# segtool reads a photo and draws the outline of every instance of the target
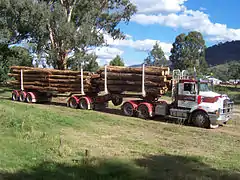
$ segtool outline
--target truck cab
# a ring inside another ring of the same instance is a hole
[[[217,128],[220,124],[224,124],[231,119],[233,107],[233,103],[227,95],[223,94],[219,94],[210,90],[208,83],[189,75],[187,71],[173,70],[171,82],[172,88],[172,102],[169,103],[163,100],[155,99],[150,99],[142,98],[142,100],[129,100],[122,105],[121,108],[123,112],[126,116],[136,116],[143,119],[147,119],[152,118],[156,116],[160,116],[166,119],[173,119],[179,122],[186,124],[192,124],[195,126],[203,128]]]
[[[177,118],[186,118],[189,123],[192,123],[197,126],[206,128],[209,127],[216,127],[221,124],[225,124],[230,119],[232,115],[233,103],[227,95],[218,93],[211,91],[208,85],[207,81],[198,80],[187,75],[186,71],[181,72],[175,70],[173,73],[172,93],[173,101],[170,107],[170,116]]]

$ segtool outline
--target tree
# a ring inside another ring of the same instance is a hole
[[[119,55],[117,55],[112,61],[111,60],[109,64],[112,66],[124,66],[124,62],[123,61]]]
[[[237,79],[240,79],[240,62],[235,61],[231,61],[229,64],[228,73],[229,77],[235,80],[235,83]],[[236,85],[237,87],[237,84]]]
[[[228,69],[229,67],[227,63],[223,64],[221,64],[216,66],[210,67],[208,71],[209,71],[209,75],[213,75],[212,76],[219,79],[223,81],[228,81],[229,79],[228,73]]]
[[[106,33],[110,35],[115,39],[122,39],[125,37],[117,25],[122,21],[127,23],[132,15],[136,12],[136,7],[128,0],[46,0],[0,0],[0,7],[1,16],[0,21],[0,26],[3,27],[0,34],[6,43],[15,43],[23,40],[27,40],[32,43],[36,43],[36,51],[47,55],[47,62],[55,68],[60,69],[66,69],[68,64],[68,58],[69,54],[90,47],[102,45],[104,42],[103,34]]]
[[[83,70],[86,71],[95,72],[99,67],[97,60],[97,58],[96,54],[93,53],[89,54],[84,53],[80,51],[77,52],[76,51],[74,56],[69,58],[68,65],[69,69],[76,70],[80,70],[80,69],[82,65]]]
[[[0,82],[2,82],[8,79],[8,75],[7,75],[9,71],[9,67],[14,65],[23,66],[32,66],[32,61],[33,59],[29,52],[26,48],[21,47],[17,47],[15,46],[11,48],[7,47],[9,46],[5,44],[0,44]]]
[[[163,51],[161,48],[161,47],[156,41],[156,43],[153,47],[153,48],[150,52],[148,56],[144,61],[146,65],[151,66],[168,66],[169,64],[168,60],[167,60]]]
[[[170,60],[172,64],[171,68],[175,69],[186,70],[193,72],[194,66],[196,69],[198,74],[199,73],[204,73],[207,69],[207,63],[205,59],[205,48],[206,50],[205,42],[201,33],[194,31],[188,33],[188,35],[182,34],[178,35],[175,40],[173,44],[173,48],[171,50]]]

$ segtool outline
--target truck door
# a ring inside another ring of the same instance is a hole
[[[178,98],[177,96],[178,103],[178,107],[189,108],[190,110],[193,106],[197,105],[197,100],[196,102],[197,94],[197,85],[195,81],[185,81],[187,82],[181,81],[183,82],[179,82],[178,93]]]

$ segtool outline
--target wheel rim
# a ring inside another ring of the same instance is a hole
[[[203,115],[199,114],[196,118],[196,121],[201,124],[204,124],[205,123],[205,119]]]
[[[209,120],[208,119],[204,113],[200,112],[198,112],[198,113],[194,115],[193,122],[194,125],[198,127],[205,128],[209,128],[210,124]]]
[[[88,104],[85,99],[81,99],[80,102],[79,106],[80,104],[80,109],[86,109],[84,110],[88,109]]]
[[[115,98],[112,100],[112,103],[116,106],[118,106],[122,104],[123,100],[122,98],[117,98],[119,97]]]
[[[17,100],[17,94],[16,93],[12,93],[12,100],[15,101]]]
[[[149,114],[148,110],[146,106],[140,106],[139,109],[139,117],[142,118],[146,119],[149,118]]]
[[[125,115],[129,116],[133,116],[133,110],[134,112],[133,107],[131,104],[128,103],[124,105],[123,110]]]
[[[28,103],[32,103],[32,96],[31,95],[27,95],[27,99],[26,97]]]
[[[25,95],[23,94],[25,93],[21,93],[20,96],[20,98],[19,98],[21,102],[24,102],[26,99]]]
[[[78,106],[78,105],[75,99],[71,98],[70,103],[69,103],[71,108],[77,108]]]

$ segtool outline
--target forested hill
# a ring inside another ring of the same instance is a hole
[[[231,42],[221,43],[217,45],[215,45],[211,47],[207,48],[206,53],[206,59],[209,65],[214,65],[223,64],[229,61],[236,60],[240,61],[240,41],[233,41]]]

